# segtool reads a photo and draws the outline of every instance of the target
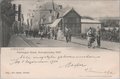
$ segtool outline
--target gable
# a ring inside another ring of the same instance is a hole
[[[70,11],[66,13],[63,17],[80,17],[80,15],[73,9],[70,10]]]

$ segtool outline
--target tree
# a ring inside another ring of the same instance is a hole
[[[14,17],[15,15],[11,2],[11,0],[2,0],[2,2],[0,4],[1,9],[0,7],[1,11],[1,15],[2,25],[2,38],[3,42],[2,40],[2,46],[7,46],[9,42],[9,40],[12,34],[12,25],[14,21]]]
[[[11,1],[12,0],[3,0],[0,5],[1,5],[1,14],[2,20],[6,22],[7,24],[12,25],[12,24],[14,20],[15,13],[12,6]]]
[[[109,19],[103,19],[105,20],[101,20],[102,26],[103,27],[119,27],[119,20]]]

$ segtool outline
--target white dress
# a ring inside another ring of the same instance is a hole
[[[63,36],[63,32],[60,30],[58,30],[57,37],[58,40],[62,40]]]

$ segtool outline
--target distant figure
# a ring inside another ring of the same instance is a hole
[[[100,33],[101,31],[99,27],[97,27],[96,34],[97,46],[98,47],[102,46],[101,45],[101,38]]]
[[[53,34],[54,34],[52,29],[50,29],[47,33],[48,40],[49,39],[53,39]]]
[[[38,36],[41,37],[41,33],[39,29]]]
[[[50,29],[50,39],[54,39],[53,38],[54,33],[52,29]]]
[[[70,29],[66,28],[65,31],[66,42],[69,43],[67,42],[71,42],[71,38],[72,34],[71,33],[71,29],[69,28]]]
[[[38,32],[38,30],[36,29],[34,29],[33,34],[34,39],[36,36],[37,38]]]
[[[28,37],[29,31],[27,30],[25,30],[26,37]]]
[[[39,30],[38,34],[41,39],[43,39],[44,35],[42,30]]]
[[[32,37],[33,32],[32,31],[30,28],[29,32],[29,36]]]
[[[69,41],[71,42],[72,35],[71,30],[70,28],[68,29],[69,33],[69,38],[70,40]]]
[[[56,30],[52,29],[52,39],[55,39],[55,31]]]
[[[87,33],[88,46],[88,48],[92,47],[92,42],[93,44],[95,40],[95,36],[91,27],[90,27]]]
[[[35,39],[35,28],[33,31],[33,36]]]
[[[16,35],[20,34],[19,33],[19,31],[17,22],[16,20],[13,24],[13,30]]]
[[[47,34],[48,39],[50,39],[50,31],[48,31]]]
[[[62,40],[64,35],[61,29],[59,27],[57,34],[57,38],[58,40]]]
[[[58,29],[54,29],[54,40],[57,40],[57,35],[58,37],[57,32],[58,34]]]

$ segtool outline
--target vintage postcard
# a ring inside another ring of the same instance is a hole
[[[0,0],[0,48],[1,46],[0,53],[0,75],[1,79],[120,79],[120,71],[119,73],[120,67],[120,28],[120,0]]]

